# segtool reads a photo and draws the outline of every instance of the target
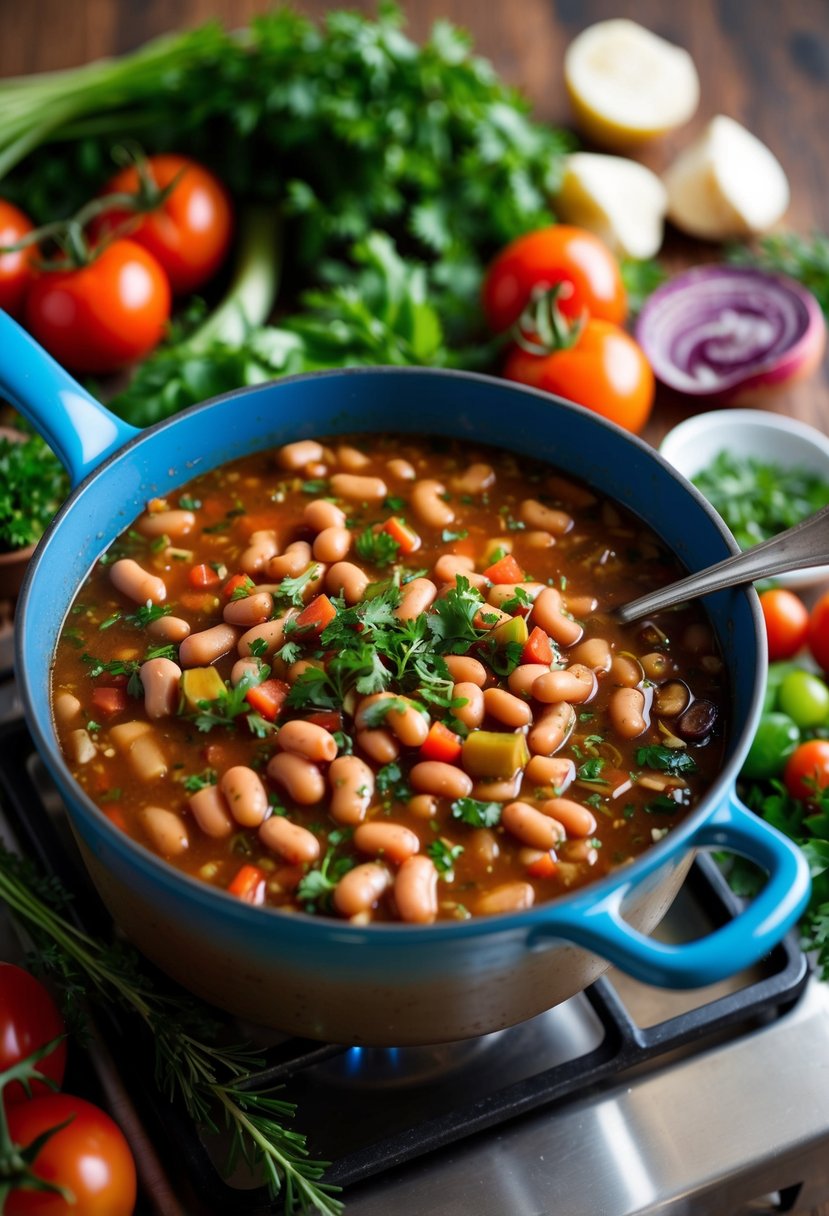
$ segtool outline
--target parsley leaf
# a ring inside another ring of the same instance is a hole
[[[500,803],[479,801],[468,797],[458,799],[451,804],[450,811],[452,817],[473,827],[495,827],[500,823],[502,807]]]
[[[637,765],[668,773],[672,775],[690,774],[697,771],[697,763],[687,751],[677,748],[670,748],[655,744],[645,747],[641,747],[636,750],[636,761]]]
[[[358,555],[366,562],[380,567],[392,564],[397,558],[400,547],[399,542],[387,532],[383,531],[374,532],[371,528],[367,528],[355,539],[355,548]]]

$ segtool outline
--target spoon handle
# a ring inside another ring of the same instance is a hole
[[[829,562],[829,505],[791,528],[734,556],[729,557],[706,569],[620,607],[614,613],[621,623],[629,623],[651,613],[673,606],[686,600],[733,586]]]

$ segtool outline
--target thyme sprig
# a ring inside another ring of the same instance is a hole
[[[214,1041],[219,1025],[197,1001],[179,993],[159,991],[136,952],[126,945],[100,943],[71,923],[59,910],[71,899],[54,878],[45,879],[32,864],[0,846],[0,898],[32,938],[40,961],[70,993],[108,1004],[114,1002],[136,1015],[146,1027],[155,1051],[155,1080],[164,1096],[182,1101],[190,1117],[201,1127],[216,1132],[219,1117],[231,1136],[228,1169],[239,1159],[262,1169],[270,1197],[281,1200],[285,1216],[315,1211],[323,1216],[339,1216],[344,1206],[334,1195],[338,1188],[321,1180],[328,1163],[310,1158],[304,1135],[282,1124],[295,1115],[295,1106],[263,1090],[249,1090],[242,1087],[259,1062],[252,1047],[244,1044],[225,1045]]]

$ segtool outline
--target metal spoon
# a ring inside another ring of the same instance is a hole
[[[829,505],[791,528],[736,555],[727,558],[699,572],[617,608],[614,615],[621,623],[628,623],[655,612],[712,592],[812,566],[829,563]]]

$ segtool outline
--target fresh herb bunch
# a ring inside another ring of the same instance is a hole
[[[728,260],[739,265],[754,266],[769,272],[785,274],[803,284],[817,299],[825,315],[829,316],[829,236],[817,231],[807,238],[794,233],[783,232],[768,235],[749,246],[734,246],[728,250]]]
[[[213,1015],[195,1000],[170,988],[160,988],[136,952],[124,944],[105,944],[92,939],[72,923],[68,909],[72,899],[56,878],[42,876],[33,865],[0,847],[0,897],[35,945],[34,968],[50,972],[63,990],[75,1015],[87,1000],[122,1007],[142,1022],[155,1053],[155,1077],[160,1091],[171,1100],[181,1100],[192,1120],[209,1131],[217,1131],[220,1121],[231,1134],[228,1171],[241,1159],[262,1171],[271,1197],[280,1199],[285,1216],[308,1212],[338,1216],[344,1206],[333,1194],[338,1189],[320,1180],[328,1163],[310,1159],[303,1135],[283,1125],[295,1112],[294,1106],[265,1092],[246,1089],[243,1084],[258,1061],[253,1050],[243,1045],[225,1046],[218,1041],[219,1025]]]
[[[715,458],[712,463],[693,477],[693,482],[724,519],[741,548],[746,549],[794,525],[829,503],[829,483],[819,475],[800,468],[787,468],[750,457],[742,457],[723,450]]]
[[[0,435],[0,551],[12,551],[37,542],[69,492],[68,477],[54,454],[38,435],[32,435],[21,441]]]

